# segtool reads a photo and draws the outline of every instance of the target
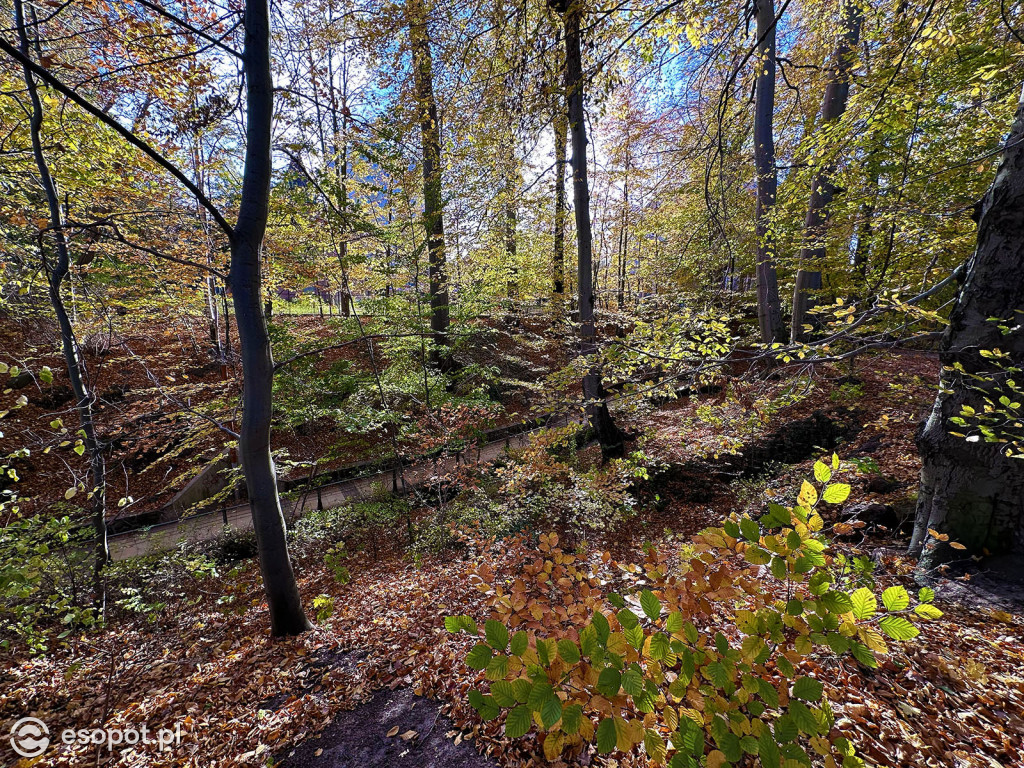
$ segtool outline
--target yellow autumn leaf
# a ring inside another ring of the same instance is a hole
[[[804,480],[798,498],[798,504],[803,507],[808,508],[813,507],[816,503],[818,499],[818,492],[810,482]]]

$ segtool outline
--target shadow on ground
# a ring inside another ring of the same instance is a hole
[[[936,590],[943,599],[962,604],[965,608],[984,608],[1024,615],[1024,560],[1015,554],[988,557],[976,565],[970,564],[966,567],[949,569],[951,578],[937,579]],[[965,572],[968,578],[964,579]]]
[[[279,759],[283,768],[496,768],[496,763],[478,753],[472,743],[463,741],[458,744],[446,735],[451,729],[451,721],[441,714],[438,702],[414,695],[409,688],[394,690],[385,689],[377,692],[371,700],[355,709],[339,714],[320,736],[307,740]]]

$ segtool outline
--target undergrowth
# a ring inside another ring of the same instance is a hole
[[[478,638],[465,659],[468,666],[483,673],[489,685],[469,691],[469,702],[486,721],[505,713],[505,735],[515,739],[536,728],[548,760],[592,742],[601,753],[642,749],[652,764],[681,768],[733,765],[755,755],[766,768],[812,764],[812,753],[828,765],[863,766],[849,740],[838,732],[820,673],[822,659],[848,656],[870,668],[888,651],[887,639],[906,642],[918,635],[917,621],[941,617],[930,589],[922,589],[914,600],[902,585],[882,590],[880,608],[870,559],[849,557],[824,535],[820,505],[846,502],[851,486],[834,480],[841,463],[834,454],[830,463],[814,464],[815,483],[805,481],[792,508],[772,503],[759,518],[733,516],[720,527],[705,529],[672,558],[648,547],[644,566],[616,564],[607,552],[595,562],[559,549],[557,535],[544,535],[532,556],[522,539],[514,545],[525,564],[516,578],[502,578],[485,562],[476,573],[492,614],[481,627],[468,615],[446,617],[446,630]],[[627,586],[619,593],[607,587],[617,581]]]

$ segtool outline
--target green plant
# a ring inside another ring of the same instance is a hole
[[[254,529],[241,529],[225,526],[217,537],[207,544],[202,545],[201,551],[210,555],[216,562],[226,564],[233,563],[253,558],[258,554],[258,547]]]
[[[345,543],[343,542],[330,548],[326,553],[324,557],[324,562],[327,567],[332,573],[336,581],[342,585],[349,583],[351,579],[351,575],[346,564],[348,554]]]
[[[151,622],[157,622],[177,610],[194,604],[201,599],[201,592],[193,588],[207,580],[220,578],[217,561],[210,555],[192,548],[183,541],[175,550],[161,554],[109,563],[104,571],[111,605],[124,612],[140,616]],[[237,571],[231,571],[225,581],[226,588],[230,589]],[[232,601],[221,596],[219,605]]]
[[[76,630],[94,626],[100,618],[91,603],[90,585],[94,561],[88,546],[92,530],[74,525],[73,514],[62,514],[70,505],[56,505],[54,517],[35,516],[12,521],[0,528],[0,647],[8,648],[13,637],[21,641],[34,653],[45,653],[52,635],[61,640]]]
[[[988,360],[996,370],[982,374],[966,370],[961,362],[957,362],[949,369],[955,373],[965,389],[973,394],[974,405],[963,403],[956,415],[950,418],[950,422],[959,429],[950,433],[971,442],[1001,443],[1001,452],[1011,458],[1024,458],[1024,416],[1021,411],[1024,400],[1024,386],[1014,378],[1022,373],[1020,367],[1013,365],[1011,355],[999,349],[980,350],[979,354]]]
[[[643,567],[616,564],[606,552],[596,563],[561,551],[555,534],[542,536],[538,554],[520,553],[526,564],[510,586],[486,563],[477,572],[493,612],[481,630],[470,616],[447,616],[446,630],[477,637],[465,661],[490,681],[489,690],[471,689],[468,701],[487,720],[507,711],[505,726],[508,737],[520,737],[535,727],[544,733],[544,753],[553,760],[567,747],[595,741],[599,752],[630,751],[642,744],[650,762],[677,767],[733,765],[755,755],[768,768],[790,763],[812,765],[808,749],[830,764],[850,768],[863,764],[846,738],[837,732],[823,682],[809,672],[818,657],[850,655],[869,668],[889,649],[883,635],[902,643],[919,634],[913,620],[941,617],[929,589],[920,590],[916,606],[903,586],[890,586],[878,596],[863,584],[869,568],[835,549],[822,532],[825,523],[817,507],[846,501],[851,487],[833,480],[839,461],[834,455],[830,464],[818,461],[814,467],[815,483],[804,482],[793,508],[772,504],[761,518],[739,517],[695,536],[677,564],[653,551]],[[606,593],[603,588],[619,571],[647,584],[642,590]]]
[[[847,403],[854,402],[864,397],[865,391],[862,383],[845,382],[837,388],[831,391],[829,397],[832,402],[841,403]]]
[[[321,551],[325,548],[340,541],[344,535],[352,530],[353,525],[351,507],[344,505],[327,509],[311,511],[302,515],[297,521],[292,531],[290,544],[298,556]]]
[[[333,597],[327,594],[322,593],[314,597],[312,605],[315,612],[317,622],[322,622],[329,618],[334,613],[335,602]]]
[[[554,526],[582,537],[589,531],[605,530],[632,516],[637,505],[634,489],[641,481],[649,479],[649,469],[656,461],[642,451],[635,451],[624,457],[599,464],[589,463],[587,456],[575,449],[577,427],[572,426],[538,431],[532,438],[530,444],[516,453],[513,461],[498,469],[497,475],[502,484],[495,495],[496,505],[508,511],[496,516],[528,523],[533,530]]]

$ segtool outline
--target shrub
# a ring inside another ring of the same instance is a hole
[[[939,617],[930,589],[920,590],[916,606],[903,586],[888,587],[879,598],[865,584],[863,566],[830,546],[818,506],[845,502],[851,487],[832,480],[839,461],[834,455],[830,464],[815,463],[816,485],[805,481],[793,508],[772,504],[758,520],[743,515],[696,535],[677,564],[652,550],[644,567],[615,564],[606,552],[596,564],[559,550],[556,535],[541,537],[540,552],[530,557],[520,541],[526,563],[517,579],[501,580],[488,562],[481,565],[477,575],[493,612],[481,630],[469,616],[447,616],[445,626],[452,633],[466,632],[477,638],[465,661],[490,681],[489,690],[471,689],[468,700],[486,721],[506,712],[506,736],[519,737],[536,727],[543,735],[545,756],[554,760],[564,749],[595,741],[599,752],[628,751],[641,745],[652,763],[681,768],[696,766],[706,756],[707,765],[732,765],[754,755],[768,768],[790,763],[812,765],[808,750],[846,768],[862,765],[848,740],[837,733],[822,681],[805,672],[804,662],[817,657],[850,655],[869,668],[877,665],[876,655],[888,652],[885,636],[901,642],[919,634],[913,620]],[[624,584],[645,583],[645,588],[604,591],[615,579]]]
[[[313,598],[313,606],[315,613],[317,623],[321,623],[328,619],[333,614],[335,606],[334,598],[328,594],[322,593]]]
[[[638,480],[648,479],[648,466],[653,460],[641,451],[636,451],[625,457],[598,464],[588,463],[586,456],[575,449],[577,426],[539,431],[528,445],[514,455],[515,459],[497,471],[502,485],[498,495],[499,501],[513,511],[511,516],[528,519],[534,528],[556,527],[581,537],[590,532],[608,529],[633,515],[637,502],[633,492]]]
[[[335,579],[339,584],[344,585],[348,583],[351,579],[351,575],[346,564],[348,554],[344,543],[342,542],[329,549],[324,556],[324,562],[327,567],[332,573]]]
[[[298,519],[291,534],[291,545],[296,556],[303,556],[339,542],[352,528],[352,513],[349,505],[308,512]]]
[[[92,604],[92,577],[95,561],[91,544],[92,529],[75,524],[71,515],[60,514],[63,509],[73,510],[68,504],[55,505],[56,517],[35,516],[9,522],[0,528],[0,647],[7,648],[16,637],[34,653],[46,652],[51,629],[61,639],[75,630],[92,626],[99,620]]]
[[[110,563],[105,569],[109,602],[120,611],[141,616],[154,622],[172,615],[183,608],[197,604],[202,598],[202,592],[193,588],[206,580],[219,577],[218,564],[211,555],[195,550],[186,542],[181,542],[176,549],[161,554]]]
[[[414,545],[414,553],[437,553],[447,550],[465,550],[467,543],[464,532],[473,531],[482,538],[496,537],[503,538],[510,537],[533,529],[535,517],[530,505],[519,502],[512,503],[497,492],[493,483],[484,478],[482,484],[465,487],[453,503],[445,505],[418,528]]]
[[[226,525],[223,530],[216,538],[201,546],[199,551],[212,557],[217,563],[228,564],[250,559],[257,556],[258,548],[255,531],[251,528],[245,529],[237,529]]]

